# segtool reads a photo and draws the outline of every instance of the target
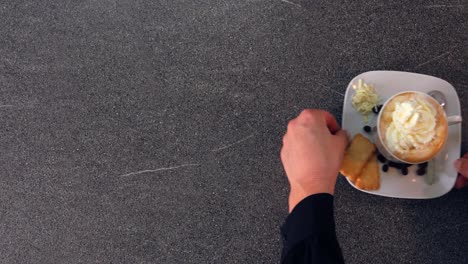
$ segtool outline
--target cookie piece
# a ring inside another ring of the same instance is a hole
[[[358,177],[369,159],[375,151],[375,145],[365,137],[360,134],[356,134],[352,140],[350,146],[347,148],[341,168],[340,173],[349,178],[354,183]]]
[[[379,166],[377,161],[377,157],[374,153],[364,167],[361,173],[357,179],[356,180],[355,184],[359,189],[368,190],[376,190],[380,188],[380,179]]]

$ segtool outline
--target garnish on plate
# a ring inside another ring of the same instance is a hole
[[[355,93],[352,97],[352,105],[354,109],[362,115],[365,123],[367,123],[370,115],[373,111],[373,107],[377,107],[380,99],[373,86],[366,83],[360,78],[357,83],[352,85],[352,87],[355,91]]]

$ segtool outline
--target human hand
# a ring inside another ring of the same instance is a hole
[[[298,117],[290,121],[288,125],[287,131],[283,139],[283,147],[281,151],[281,159],[290,184],[289,209],[290,212],[300,201],[310,195],[320,193],[328,193],[333,194],[337,177],[348,141],[347,135],[345,131],[341,130],[335,118],[328,112],[321,110],[315,110],[309,109],[303,111]]]
[[[463,157],[455,161],[454,165],[457,170],[459,173],[458,177],[455,184],[455,188],[460,189],[466,186],[468,186],[468,153],[466,153]]]

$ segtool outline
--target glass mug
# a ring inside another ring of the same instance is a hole
[[[444,136],[443,143],[436,149],[434,151],[429,158],[424,159],[416,161],[408,161],[398,157],[393,153],[389,149],[385,144],[383,138],[381,126],[382,115],[384,112],[389,102],[393,100],[394,98],[404,94],[414,94],[422,97],[427,101],[434,106],[438,107],[437,112],[442,115],[443,120],[445,120],[443,126],[448,126],[455,124],[461,123],[462,117],[458,115],[451,116],[447,117],[445,112],[441,105],[432,97],[425,93],[414,91],[406,91],[394,95],[385,102],[379,113],[377,120],[377,130],[375,142],[378,150],[387,160],[401,163],[414,164],[423,163],[428,161],[434,158],[443,148],[447,139],[448,135],[448,127],[447,128]]]

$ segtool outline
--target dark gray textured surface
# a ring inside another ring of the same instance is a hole
[[[278,263],[280,248],[278,228],[286,215],[287,184],[279,160],[280,140],[287,121],[305,107],[325,108],[341,118],[342,95],[349,80],[361,72],[379,69],[414,71],[441,77],[454,85],[460,95],[465,120],[468,112],[468,1],[313,1],[309,0],[171,1],[82,0],[78,1],[4,1],[0,3],[0,138],[0,263]],[[465,263],[468,246],[468,190],[454,191],[441,198],[427,201],[399,200],[372,196],[356,191],[340,178],[336,193],[337,230],[347,263]],[[182,166],[188,166],[133,175],[121,176],[132,172]],[[464,150],[468,150],[468,124],[463,125]]]

